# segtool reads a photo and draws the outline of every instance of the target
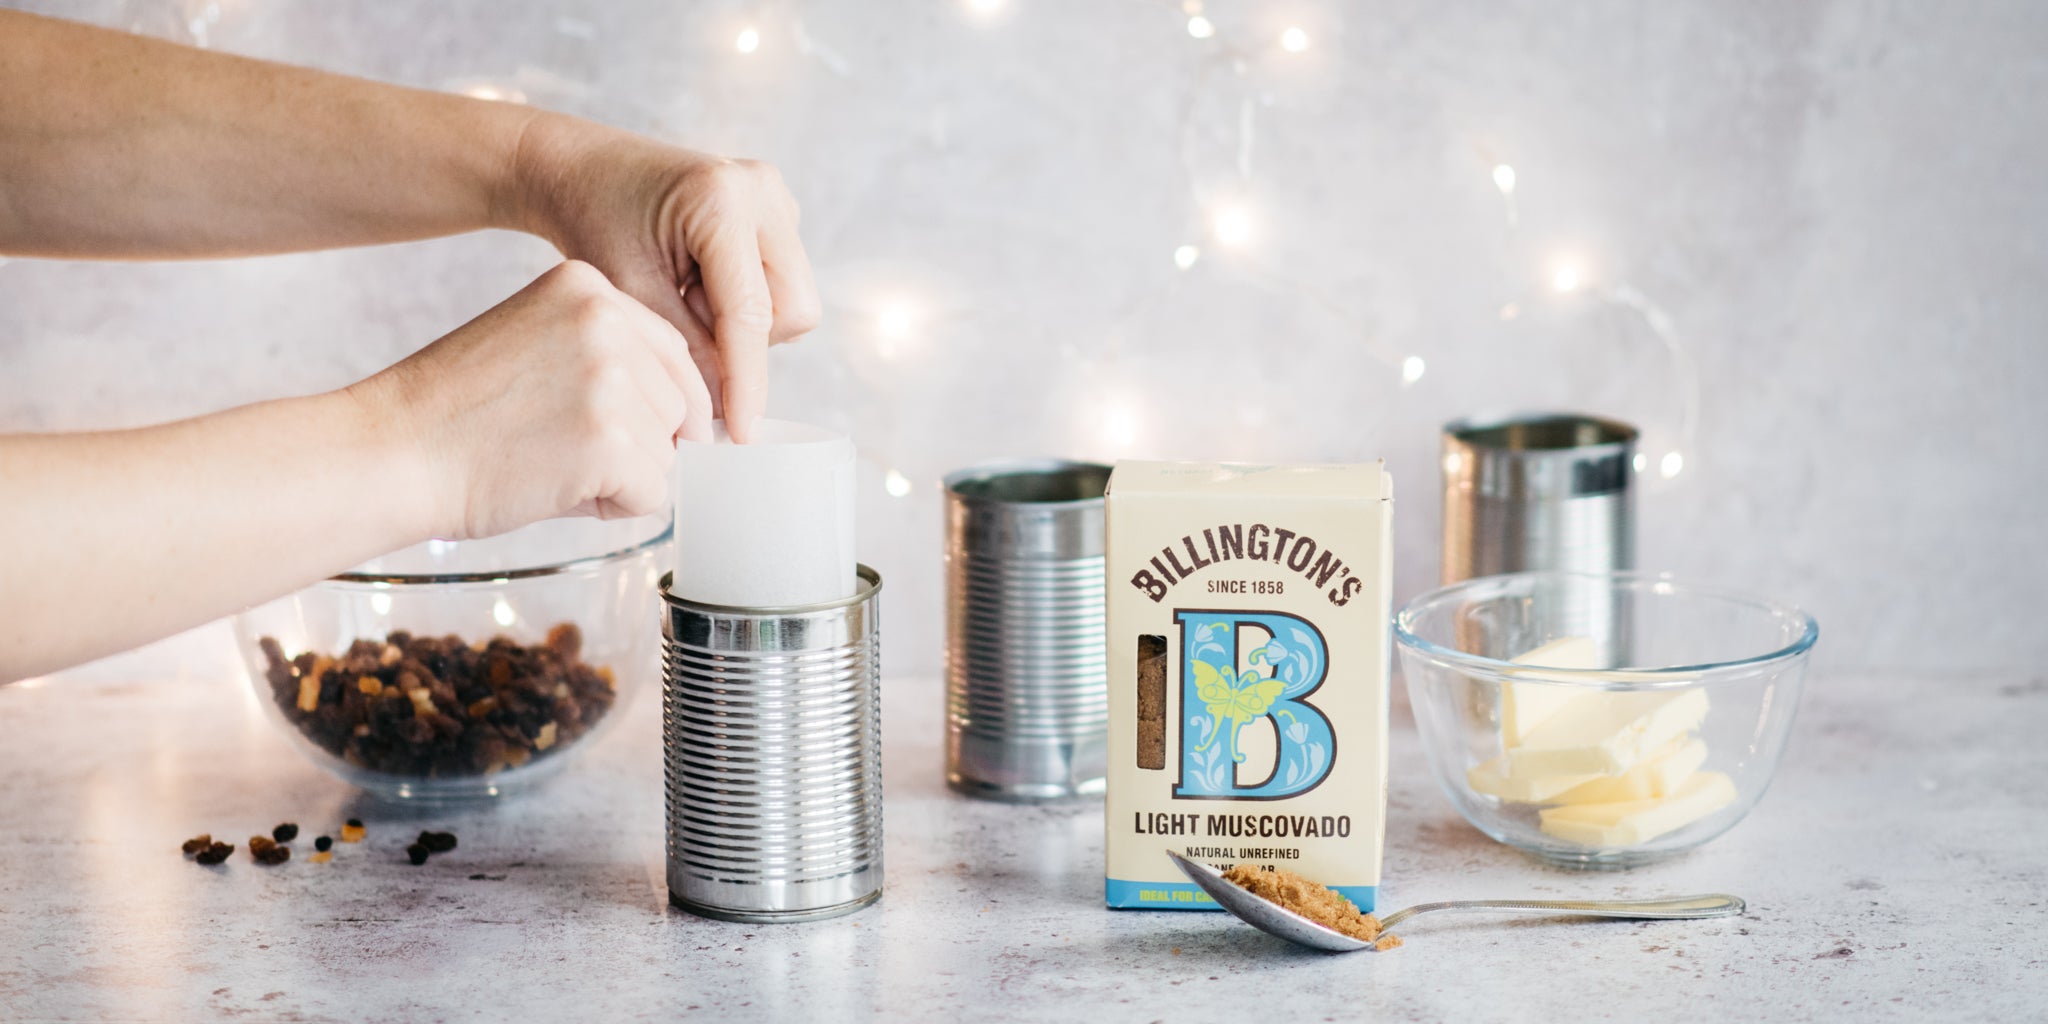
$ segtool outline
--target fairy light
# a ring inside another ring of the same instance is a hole
[[[901,498],[908,496],[913,488],[910,480],[901,472],[892,468],[886,472],[884,479],[884,491],[892,497]]]
[[[915,314],[906,303],[897,301],[886,304],[876,316],[876,329],[882,338],[892,341],[901,341],[909,336],[914,325]]]
[[[986,15],[997,13],[1004,5],[1004,0],[967,0],[967,7],[977,14]]]
[[[1199,13],[1189,18],[1186,28],[1190,36],[1196,39],[1207,39],[1213,37],[1216,31],[1214,24],[1208,19]]]
[[[1299,27],[1289,27],[1283,31],[1280,40],[1280,44],[1283,50],[1290,53],[1301,53],[1308,48],[1310,41],[1306,31]]]
[[[734,44],[737,51],[742,54],[751,54],[757,51],[761,42],[761,37],[759,31],[751,26],[741,30],[735,40]]]
[[[1516,185],[1516,173],[1514,168],[1508,164],[1502,163],[1494,166],[1492,170],[1492,179],[1498,190],[1504,195],[1512,195]]]
[[[1402,381],[1404,386],[1413,384],[1421,379],[1426,371],[1426,362],[1420,356],[1410,355],[1403,360],[1401,366]]]
[[[1556,266],[1553,272],[1551,282],[1553,290],[1561,294],[1572,292],[1579,288],[1582,283],[1581,270],[1575,265],[1567,263]]]
[[[1176,248],[1173,255],[1175,266],[1184,271],[1189,269],[1196,264],[1200,257],[1200,248],[1191,244],[1185,244]]]
[[[393,599],[389,593],[373,593],[370,598],[370,604],[373,611],[376,615],[383,616],[389,615],[393,606]]]
[[[498,598],[494,604],[492,610],[493,617],[501,626],[511,627],[517,622],[517,615],[513,608],[502,598]]]
[[[1138,405],[1131,394],[1111,392],[1100,400],[1097,439],[1109,455],[1118,456],[1127,454],[1135,448],[1141,438],[1143,422]]]
[[[1638,451],[1633,457],[1632,462],[1632,467],[1635,472],[1640,473],[1646,469],[1647,465],[1647,455]]]
[[[1212,220],[1212,231],[1218,243],[1234,247],[1243,245],[1250,240],[1252,233],[1252,222],[1249,212],[1241,206],[1231,204],[1218,208]]]
[[[1682,471],[1684,464],[1683,454],[1675,450],[1665,453],[1660,462],[1660,470],[1661,476],[1667,479],[1675,477]]]
[[[463,89],[462,94],[481,100],[519,104],[526,104],[527,98],[523,92],[517,89],[485,83],[479,83]]]

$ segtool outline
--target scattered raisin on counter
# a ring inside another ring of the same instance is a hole
[[[361,638],[337,657],[307,651],[288,658],[274,637],[261,640],[272,696],[288,720],[316,745],[356,766],[389,774],[423,777],[477,776],[514,768],[559,749],[591,729],[612,707],[616,698],[613,672],[582,662],[582,631],[571,622],[553,627],[543,643],[527,647],[501,635],[473,648],[458,637],[416,637],[405,631],[390,632],[383,643]]]
[[[262,865],[273,866],[284,862],[290,859],[290,848],[280,844],[269,837],[259,835],[250,837],[249,848],[253,859]]]
[[[330,851],[334,842],[332,837],[323,835],[318,837],[314,841],[314,846],[316,851],[325,853]]]
[[[427,847],[419,843],[413,843],[405,849],[411,864],[416,866],[425,864],[431,854]]]
[[[457,847],[457,838],[452,832],[423,831],[417,838],[417,844],[426,848],[429,852],[438,854],[450,851]]]
[[[272,832],[273,839],[279,843],[292,842],[297,836],[300,828],[294,823],[284,823],[276,826]]]
[[[198,854],[204,851],[212,845],[212,837],[208,834],[201,834],[193,838],[186,840],[181,847],[182,852],[188,856]]]
[[[213,842],[205,849],[197,852],[195,859],[198,863],[205,865],[217,865],[225,862],[235,849],[234,845],[218,842]]]

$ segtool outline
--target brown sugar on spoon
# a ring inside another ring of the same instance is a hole
[[[1267,870],[1239,863],[1222,873],[1225,879],[1261,898],[1295,913],[1317,924],[1363,942],[1372,943],[1376,950],[1384,951],[1401,945],[1400,939],[1392,935],[1382,936],[1380,923],[1373,915],[1360,912],[1347,898],[1322,885],[1285,870]]]

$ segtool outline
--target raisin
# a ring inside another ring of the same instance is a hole
[[[457,837],[451,832],[423,831],[417,839],[417,844],[422,846],[432,853],[444,853],[457,848]]]
[[[234,845],[218,842],[213,842],[204,850],[197,852],[195,859],[198,863],[205,865],[217,865],[225,862],[235,849]]]
[[[323,835],[318,837],[314,840],[314,846],[317,852],[326,852],[330,851],[333,845],[334,841],[332,837]]]
[[[283,823],[276,826],[273,830],[272,835],[275,841],[281,843],[291,842],[295,839],[299,831],[298,825],[294,823]]]
[[[200,853],[212,845],[212,837],[208,834],[201,834],[193,838],[186,840],[181,847],[183,854],[192,855]]]
[[[430,852],[427,847],[419,843],[415,843],[406,847],[406,852],[411,864],[416,866],[425,864],[428,859]]]

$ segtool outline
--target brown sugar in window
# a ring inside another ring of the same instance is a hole
[[[1223,872],[1224,878],[1259,897],[1300,915],[1315,923],[1361,941],[1374,944],[1376,950],[1383,951],[1401,945],[1398,937],[1391,935],[1381,936],[1381,925],[1375,916],[1361,912],[1344,896],[1322,885],[1285,870],[1267,870],[1239,863]]]
[[[1136,737],[1136,763],[1138,768],[1156,770],[1165,768],[1166,732],[1166,639],[1163,635],[1139,635],[1136,670],[1137,694]]]

